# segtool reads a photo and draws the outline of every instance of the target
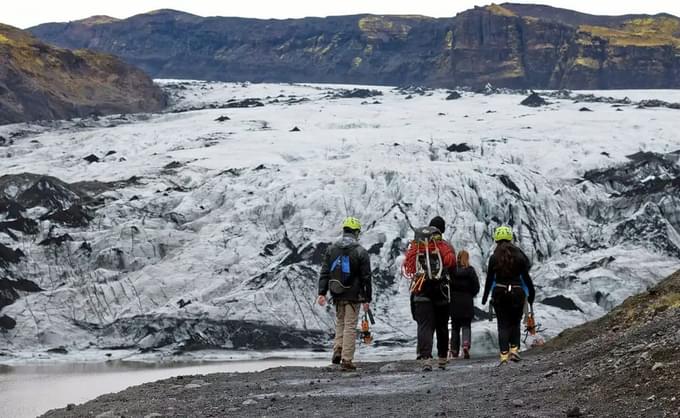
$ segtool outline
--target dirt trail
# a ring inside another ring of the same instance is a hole
[[[494,359],[455,360],[443,371],[422,372],[416,361],[401,361],[390,363],[359,363],[360,369],[355,372],[343,372],[332,366],[321,368],[277,368],[255,373],[179,377],[130,388],[120,393],[105,395],[82,405],[48,412],[45,417],[244,417],[279,416],[288,417],[337,415],[364,417],[425,416],[476,417],[680,417],[680,325],[680,271],[647,292],[629,299],[606,316],[566,332],[543,347],[524,354],[524,361],[499,367]]]
[[[117,394],[105,395],[84,405],[47,413],[46,417],[126,417],[178,416],[204,417],[236,416],[243,417],[278,416],[325,416],[334,411],[339,411],[342,416],[369,416],[374,417],[411,416],[504,417],[510,416],[533,417],[565,417],[568,410],[578,406],[583,411],[589,408],[587,398],[570,395],[568,388],[573,380],[572,374],[549,361],[536,356],[528,356],[523,362],[500,367],[491,359],[452,362],[445,371],[422,372],[415,361],[404,361],[392,363],[363,363],[357,372],[341,372],[336,367],[313,368],[277,368],[257,373],[237,374],[219,374],[179,377],[131,388]]]

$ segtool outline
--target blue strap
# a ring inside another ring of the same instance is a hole
[[[342,272],[346,274],[350,274],[350,257],[346,255],[343,255],[342,258]]]
[[[529,295],[529,291],[528,287],[525,282],[522,275],[520,273],[520,278],[521,286],[524,292],[526,297],[530,296]]]
[[[332,264],[331,263],[330,271],[335,271],[336,267],[340,264],[341,260],[341,258],[340,256],[336,258]]]

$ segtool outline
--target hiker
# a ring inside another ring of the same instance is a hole
[[[507,364],[508,360],[515,361],[521,361],[519,353],[521,333],[521,322],[526,301],[533,306],[535,291],[529,272],[531,266],[528,258],[518,247],[513,244],[513,233],[511,228],[507,226],[499,226],[494,233],[494,240],[497,245],[489,260],[484,292],[481,304],[485,304],[489,295],[497,317],[498,335],[501,364]]]
[[[451,279],[451,302],[450,302],[452,326],[451,330],[450,357],[454,358],[458,358],[461,344],[461,332],[462,334],[462,339],[463,359],[470,359],[471,337],[471,323],[474,316],[474,298],[478,293],[480,288],[479,281],[476,271],[469,263],[469,253],[463,250],[458,253],[456,268],[452,270]]]
[[[356,370],[353,360],[356,338],[356,328],[359,315],[360,304],[363,304],[364,311],[368,313],[372,295],[371,273],[370,258],[368,252],[357,242],[361,229],[360,221],[353,217],[348,217],[343,222],[342,226],[343,234],[341,239],[330,246],[324,257],[319,278],[319,286],[317,303],[323,307],[326,303],[326,295],[329,290],[336,308],[336,329],[333,348],[332,363],[341,365],[341,370]]]
[[[402,272],[406,277],[412,279],[411,288],[412,313],[417,323],[417,359],[421,361],[424,371],[432,371],[432,364],[433,335],[436,331],[437,343],[438,365],[439,369],[445,369],[447,364],[449,308],[449,278],[450,270],[454,268],[456,263],[455,252],[452,246],[442,238],[445,228],[445,222],[440,216],[436,216],[430,222],[428,227],[419,228],[415,231],[416,237],[410,244],[407,250]]]

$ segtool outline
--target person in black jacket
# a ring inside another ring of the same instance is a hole
[[[451,317],[452,321],[450,351],[450,357],[454,358],[458,357],[461,344],[461,331],[462,333],[462,340],[463,356],[466,360],[470,358],[469,354],[471,345],[471,323],[474,316],[474,297],[478,294],[480,287],[478,277],[475,270],[469,263],[469,253],[463,250],[458,253],[456,268],[452,270],[451,277]]]
[[[498,334],[501,364],[506,364],[508,360],[520,361],[519,351],[521,334],[521,322],[526,300],[530,304],[534,303],[535,292],[532,280],[529,273],[530,263],[527,257],[519,248],[512,244],[513,236],[512,229],[506,226],[502,226],[495,229],[494,236],[497,246],[489,260],[486,280],[482,303],[485,304],[490,294],[497,317]]]
[[[442,259],[444,272],[441,280],[425,280],[421,289],[411,295],[411,307],[414,318],[417,322],[417,359],[421,361],[423,370],[432,371],[432,360],[433,338],[436,333],[438,360],[437,364],[440,369],[445,369],[447,364],[448,334],[448,324],[450,315],[449,306],[449,271],[455,267],[455,252],[452,246],[447,242],[442,240],[442,235],[445,230],[445,220],[439,216],[435,216],[430,222],[429,226],[434,227],[440,232],[436,238],[447,250],[447,256]]]
[[[353,360],[355,350],[356,328],[359,315],[360,304],[363,304],[363,310],[368,312],[372,298],[371,267],[369,254],[358,242],[361,225],[358,219],[349,216],[343,223],[343,236],[339,241],[331,245],[324,256],[319,278],[318,295],[317,303],[323,307],[326,303],[326,295],[329,289],[336,308],[336,328],[332,360],[332,364],[340,364],[343,370],[356,370]]]

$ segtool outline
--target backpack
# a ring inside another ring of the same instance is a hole
[[[352,279],[351,272],[350,257],[347,250],[339,249],[330,258],[330,266],[329,271],[330,275],[329,284],[329,289],[331,293],[337,295],[342,294],[352,287]]]
[[[414,240],[416,251],[416,276],[422,275],[427,280],[440,280],[443,272],[443,262],[441,253],[436,241],[441,241],[441,232],[435,227],[428,226],[419,228],[415,230],[415,235]]]
[[[411,292],[415,294],[419,293],[422,288],[425,281],[430,280],[441,280],[444,274],[444,269],[455,265],[455,257],[452,250],[448,244],[441,239],[441,232],[435,227],[427,226],[415,229],[415,234],[414,238],[410,243],[407,250],[404,263],[402,266],[402,274],[406,277],[412,280],[411,287]]]

